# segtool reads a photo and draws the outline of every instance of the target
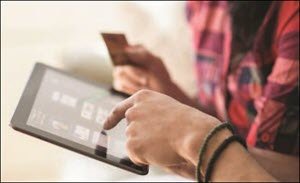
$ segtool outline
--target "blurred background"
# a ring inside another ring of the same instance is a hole
[[[151,51],[163,59],[174,80],[190,95],[195,94],[195,79],[193,73],[193,53],[191,42],[191,37],[185,17],[185,2],[62,2],[1,2],[1,181],[143,181],[188,181],[185,179],[165,172],[156,167],[151,167],[149,175],[139,176],[62,148],[12,130],[9,126],[10,121],[35,62],[39,61],[49,65],[69,71],[98,82],[111,83],[112,79],[111,73],[112,68],[108,52],[98,32],[116,32],[125,33],[128,40],[131,44],[143,44]]]

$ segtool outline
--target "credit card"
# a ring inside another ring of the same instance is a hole
[[[129,64],[127,55],[125,54],[124,50],[128,43],[124,34],[108,33],[101,33],[101,35],[106,45],[111,58],[113,63],[113,65],[124,65]]]

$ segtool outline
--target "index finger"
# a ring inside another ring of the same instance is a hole
[[[106,130],[112,129],[114,127],[124,118],[125,118],[125,113],[127,110],[128,109],[132,107],[134,103],[133,96],[132,96],[128,98],[116,105],[109,115],[106,119],[104,123],[103,129],[104,128]]]

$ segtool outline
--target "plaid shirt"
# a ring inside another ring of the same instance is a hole
[[[268,11],[261,26],[258,31],[257,35],[264,33],[264,27],[271,23],[271,18],[275,16],[277,23],[274,28],[275,31],[270,50],[270,55],[258,61],[254,51],[250,51],[243,56],[236,69],[229,72],[230,56],[231,50],[231,31],[230,16],[227,10],[228,8],[227,2],[223,1],[219,2],[215,1],[206,2],[200,1],[187,2],[187,18],[193,33],[193,43],[195,48],[196,58],[195,66],[197,75],[198,87],[198,97],[200,105],[207,110],[213,111],[220,120],[229,120],[234,124],[240,134],[247,139],[248,145],[290,154],[295,154],[299,155],[299,1],[273,2]]]

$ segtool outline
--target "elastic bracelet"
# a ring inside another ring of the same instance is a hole
[[[228,146],[229,145],[233,142],[238,142],[242,145],[247,149],[247,147],[245,141],[241,137],[237,135],[234,135],[227,138],[227,139],[223,141],[221,145],[217,148],[209,162],[208,165],[205,175],[205,182],[208,182],[210,180],[213,169],[215,164],[217,160],[221,154]]]
[[[208,144],[210,140],[213,136],[215,134],[221,130],[225,128],[229,129],[234,135],[234,130],[231,124],[227,122],[225,122],[212,129],[205,138],[200,148],[199,155],[199,159],[196,170],[196,178],[198,182],[202,182],[201,173],[200,174],[200,169],[203,159],[203,157],[207,148]]]

